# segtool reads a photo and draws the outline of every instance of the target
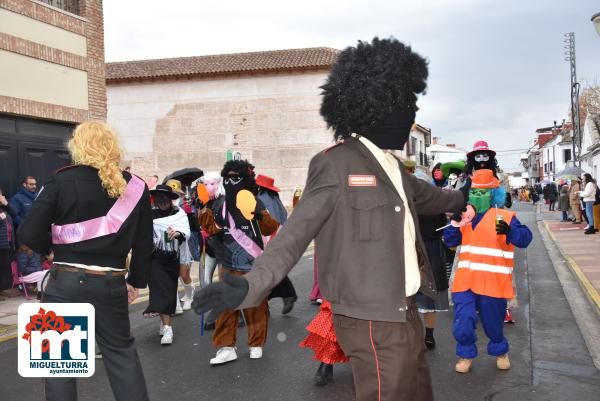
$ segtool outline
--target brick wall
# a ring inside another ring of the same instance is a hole
[[[106,120],[107,111],[106,98],[105,68],[104,47],[104,28],[102,0],[80,0],[79,3],[80,14],[87,19],[85,34],[87,41],[87,60],[88,82],[89,104],[89,119]]]
[[[87,58],[0,32],[0,49],[57,64],[86,71],[88,75],[88,110],[74,108],[22,99],[0,96],[0,112],[24,116],[76,123],[91,119],[106,120],[106,96],[104,54],[104,34],[102,4],[102,0],[79,0],[80,17],[65,12],[56,8],[29,0],[0,0],[0,7],[28,17],[86,37],[87,41]]]

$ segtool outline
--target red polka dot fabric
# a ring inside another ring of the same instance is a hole
[[[337,338],[335,332],[333,324],[331,306],[328,302],[324,300],[319,312],[306,328],[310,332],[307,336],[299,345],[303,348],[311,348],[314,352],[313,359],[329,364],[341,363],[349,361],[337,342]]]

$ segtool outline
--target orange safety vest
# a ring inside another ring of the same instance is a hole
[[[497,235],[495,228],[496,222],[496,209],[489,209],[473,230],[472,224],[461,228],[462,240],[457,268],[451,292],[461,292],[470,290],[476,294],[499,298],[511,299],[514,295],[514,290],[512,284],[512,274],[514,266],[514,245],[506,243],[506,235]],[[505,222],[510,223],[516,213],[499,209],[497,214],[503,216]]]

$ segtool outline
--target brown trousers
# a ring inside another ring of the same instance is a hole
[[[580,207],[580,203],[578,202],[570,202],[570,205],[571,211],[576,221],[581,222],[582,220],[582,213]]]
[[[246,322],[248,333],[248,346],[253,347],[263,347],[266,342],[268,329],[268,302],[266,297],[259,306],[252,308],[242,310]],[[217,318],[212,338],[213,345],[218,348],[225,347],[234,347],[236,343],[236,335],[240,310],[227,310]],[[237,276],[243,276],[243,272],[234,271],[221,267],[219,270],[219,277],[223,277],[223,274],[231,274]]]
[[[333,320],[337,338],[341,347],[350,360],[352,367],[357,401],[433,401],[433,393],[428,365],[425,357],[424,334],[421,321],[414,302],[410,301],[407,316],[407,322],[393,322],[371,321],[352,318],[341,315],[334,315]]]

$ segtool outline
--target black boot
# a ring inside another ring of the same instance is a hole
[[[285,297],[287,298],[283,298],[283,303],[282,314],[284,315],[292,311],[293,308],[296,301],[297,301],[297,297]]]
[[[426,346],[428,350],[432,350],[436,348],[436,343],[433,334],[433,328],[426,328],[425,343]]]
[[[320,386],[326,385],[330,381],[332,380],[333,376],[333,365],[324,363],[321,363],[315,374],[313,379],[315,385]]]

